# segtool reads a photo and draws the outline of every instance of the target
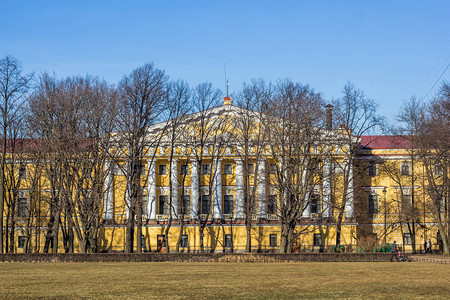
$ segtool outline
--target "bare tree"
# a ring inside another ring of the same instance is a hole
[[[186,129],[185,117],[190,108],[190,92],[188,84],[182,81],[176,81],[169,84],[168,99],[167,97],[168,117],[166,135],[166,141],[162,145],[169,147],[170,151],[169,156],[169,167],[171,171],[169,173],[169,192],[170,196],[167,204],[169,208],[167,225],[165,229],[165,243],[168,251],[170,251],[168,238],[170,229],[174,218],[178,219],[180,226],[180,232],[176,246],[176,251],[178,253],[183,233],[184,223],[183,215],[185,210],[179,210],[178,189],[179,184],[181,183],[181,202],[185,201],[185,180],[188,172],[187,167],[178,177],[178,173],[171,170],[177,170],[178,160],[175,159],[177,147],[181,146],[186,149],[184,144],[181,138]],[[183,155],[189,155],[185,150]],[[185,165],[187,166],[188,157]]]
[[[266,184],[266,175],[265,168],[268,144],[267,141],[267,135],[265,111],[267,105],[271,100],[273,92],[273,87],[261,80],[254,80],[248,85],[244,83],[243,89],[237,97],[237,106],[241,108],[239,112],[233,119],[233,132],[234,134],[233,143],[237,148],[237,154],[243,166],[243,174],[236,174],[236,176],[243,176],[244,180],[243,199],[244,208],[243,213],[246,229],[246,233],[247,237],[246,241],[245,252],[251,252],[252,228],[252,218],[257,209],[263,211],[262,205],[266,205],[266,201],[264,201],[265,191],[259,190],[260,195],[257,195],[258,186],[260,183],[263,188]],[[259,214],[260,219],[268,216]]]
[[[0,167],[0,253],[4,253],[3,242],[3,212],[5,200],[5,170],[6,152],[8,135],[7,135],[9,127],[12,122],[17,116],[17,110],[21,105],[27,93],[33,74],[22,75],[22,68],[19,61],[16,58],[8,56],[0,60],[0,106],[2,117],[0,122],[2,129],[1,135],[2,141],[2,153]]]
[[[419,129],[421,125],[421,121],[423,120],[424,105],[417,97],[411,97],[408,101],[404,102],[397,117],[399,124],[398,128],[394,128],[394,133],[401,139],[407,141],[410,146],[407,150],[409,155],[409,159],[411,163],[411,171],[409,176],[411,188],[411,206],[410,213],[405,220],[408,227],[408,231],[411,235],[412,246],[414,254],[416,251],[416,224],[418,219],[418,215],[416,209],[416,198],[415,183],[417,179],[416,164],[417,138]]]
[[[267,107],[267,111],[265,123],[268,128],[267,140],[269,141],[271,153],[275,163],[276,171],[276,178],[273,183],[280,198],[278,211],[281,222],[281,234],[280,253],[291,253],[293,241],[297,238],[295,231],[297,223],[308,204],[309,198],[318,182],[317,169],[319,161],[318,153],[312,149],[317,149],[321,134],[322,113],[323,101],[321,95],[313,91],[309,86],[305,86],[286,80],[278,83],[275,95]]]
[[[192,155],[197,166],[197,172],[196,176],[198,184],[193,194],[197,200],[192,201],[197,205],[191,205],[192,213],[192,217],[198,220],[200,244],[200,252],[205,252],[204,241],[204,230],[214,221],[211,217],[213,205],[213,201],[220,201],[212,197],[214,188],[214,182],[223,176],[219,166],[220,160],[225,153],[225,148],[228,142],[229,138],[227,134],[230,124],[228,120],[229,111],[224,107],[218,108],[220,98],[222,93],[218,89],[214,89],[211,83],[202,83],[195,87],[192,93],[192,113],[187,120],[190,124],[185,138],[190,148],[192,148]],[[203,194],[203,189],[208,190]],[[205,165],[205,169],[203,171],[203,165]],[[200,179],[204,176],[204,180]]]
[[[167,82],[168,78],[163,71],[157,68],[152,64],[147,64],[134,70],[129,75],[125,75],[119,84],[119,94],[121,101],[119,119],[119,126],[120,134],[117,135],[117,150],[121,153],[117,154],[127,163],[124,165],[119,163],[117,164],[121,169],[126,178],[126,192],[124,196],[127,210],[126,227],[126,252],[133,253],[135,223],[137,226],[137,231],[138,235],[137,244],[137,252],[142,252],[142,207],[143,189],[141,183],[141,176],[143,176],[143,168],[145,151],[157,147],[162,135],[154,135],[150,136],[146,133],[148,127],[161,121],[162,112],[168,108],[166,99],[168,94]]]
[[[339,155],[331,155],[330,148],[328,150],[330,160],[334,165],[342,171],[339,199],[335,199],[334,205],[334,209],[337,213],[336,222],[336,247],[339,248],[341,243],[341,230],[344,217],[353,218],[354,179],[362,173],[364,169],[355,168],[355,159],[358,148],[358,140],[363,136],[378,128],[382,125],[383,118],[377,114],[377,105],[374,100],[366,97],[362,91],[356,88],[351,83],[347,83],[343,89],[343,96],[332,101],[333,105],[334,121],[339,127],[340,133],[333,138],[333,142],[340,151]]]
[[[426,192],[431,200],[429,207],[434,219],[438,226],[439,231],[439,235],[442,240],[442,246],[444,254],[449,254],[450,240],[450,228],[449,224],[450,214],[450,206],[448,202],[450,194],[449,181],[449,152],[450,146],[449,139],[450,99],[450,86],[448,82],[444,82],[439,92],[427,106],[419,129],[418,140],[418,154],[423,165],[424,172],[423,176],[426,183]]]
[[[418,218],[419,212],[418,207],[413,207],[410,201],[413,193],[410,188],[411,182],[409,176],[405,176],[401,173],[398,161],[394,161],[388,159],[378,162],[379,169],[378,167],[379,176],[383,176],[391,180],[395,185],[395,198],[387,199],[383,202],[385,217],[385,228],[384,239],[396,229],[400,228],[403,234],[403,225],[406,225],[411,236],[413,239],[412,231],[413,233],[411,220]],[[397,135],[392,138],[396,139]],[[410,175],[415,177],[415,174]]]

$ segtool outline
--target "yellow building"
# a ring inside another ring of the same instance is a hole
[[[273,149],[265,145],[250,146],[244,156],[240,145],[230,139],[217,139],[219,130],[221,138],[236,130],[232,120],[244,113],[242,109],[231,105],[231,98],[225,98],[224,105],[211,109],[208,113],[210,122],[221,119],[220,125],[207,125],[214,127],[204,144],[192,143],[192,135],[196,135],[195,124],[201,116],[195,114],[187,117],[175,141],[164,136],[157,146],[145,148],[140,168],[142,195],[142,237],[134,237],[142,242],[142,251],[163,251],[200,252],[202,239],[204,251],[219,252],[225,251],[244,252],[247,242],[247,229],[251,231],[251,250],[255,252],[276,252],[280,249],[283,197],[276,178],[285,172]],[[429,208],[422,166],[411,153],[409,144],[398,137],[382,136],[367,136],[350,139],[354,145],[342,144],[337,143],[343,132],[329,128],[320,134],[329,138],[320,139],[306,153],[317,161],[315,169],[303,171],[311,173],[303,187],[309,186],[300,205],[294,233],[290,238],[293,251],[335,251],[338,217],[342,218],[340,240],[341,251],[372,251],[394,241],[411,252],[415,236],[416,251],[422,249],[424,239],[431,239],[434,249],[438,249],[439,238],[435,220]],[[15,197],[14,251],[22,253],[27,235],[32,245],[29,251],[42,252],[48,237],[50,182],[45,176],[35,176],[39,172],[32,160],[26,157],[17,166],[17,178],[23,181]],[[126,161],[121,155],[107,161],[104,166],[104,192],[97,208],[101,218],[97,235],[98,252],[123,252],[126,244],[126,224],[132,208]],[[64,252],[65,229],[69,221],[65,214],[67,207],[61,207],[58,251]],[[148,131],[160,136],[163,124],[156,124]],[[355,144],[359,146],[355,156],[350,160],[347,153]],[[74,237],[73,251],[80,252],[80,242]],[[254,196],[249,214],[246,200]],[[26,218],[32,209],[35,215],[31,221]],[[11,224],[4,213],[4,224]],[[4,244],[12,239],[6,234]]]

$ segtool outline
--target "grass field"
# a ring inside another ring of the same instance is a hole
[[[422,298],[431,299],[442,298],[448,299],[450,295],[450,266],[425,263],[203,263],[0,263],[0,299],[36,298],[51,299],[78,299],[82,298],[133,299],[221,299],[229,298],[260,299],[342,298],[373,299],[379,298],[400,299]]]

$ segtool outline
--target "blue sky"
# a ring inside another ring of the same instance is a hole
[[[237,92],[244,81],[260,77],[270,81],[285,77],[309,85],[329,99],[340,96],[345,82],[350,81],[380,104],[380,113],[393,120],[403,101],[413,95],[424,98],[450,62],[450,1],[201,1],[24,1],[1,0],[0,5],[0,57],[10,54],[21,60],[25,71],[50,72],[59,76],[92,74],[101,77],[112,83],[117,83],[125,73],[147,62],[153,62],[173,79],[184,79],[192,85],[209,80],[218,88],[224,90],[224,63],[226,67],[231,92]],[[450,68],[441,78],[450,81]]]

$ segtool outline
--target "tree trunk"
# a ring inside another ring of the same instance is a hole
[[[245,252],[247,253],[251,253],[251,227],[251,217],[250,219],[247,215],[246,218],[246,243]]]
[[[58,212],[54,225],[54,227],[52,231],[53,245],[52,249],[52,253],[57,253],[58,251],[58,245],[59,241],[58,237],[60,221],[60,212]]]
[[[200,249],[200,253],[204,253],[205,252],[204,247],[204,231],[205,227],[203,223],[203,221],[202,220],[199,228],[199,235]]]
[[[344,213],[344,208],[343,208],[339,210],[339,212],[338,217],[336,221],[336,244],[335,242],[336,249],[339,249],[341,240],[341,236],[342,224]]]
[[[55,221],[55,218],[53,209],[53,205],[51,203],[50,213],[50,217],[47,226],[46,238],[44,246],[43,253],[48,253],[51,245],[54,243],[53,238],[53,229]]]
[[[9,252],[12,253],[14,253],[14,249],[15,243],[14,245],[15,235],[15,220],[14,215],[12,215],[11,220],[10,230],[9,235],[10,245],[9,243],[10,248]],[[14,213],[14,210],[13,211]]]
[[[133,253],[134,235],[134,210],[132,209],[130,209],[129,216],[126,223],[126,253]]]
[[[3,122],[3,131],[2,150],[2,154],[0,168],[0,253],[4,253],[3,242],[4,237],[3,234],[3,218],[5,198],[5,172],[6,150],[6,144],[7,122],[7,115],[8,103],[6,100],[4,105]]]
[[[289,241],[289,225],[283,221],[282,220],[281,231],[281,232],[280,251],[279,249],[280,253],[288,253]]]
[[[180,247],[182,239],[184,228],[184,223],[183,216],[185,215],[181,215],[180,222],[180,230],[178,238],[176,245],[176,249],[175,252],[178,253],[180,252]]]
[[[136,215],[136,234],[137,238],[136,242],[137,246],[136,252],[138,253],[142,253],[142,247],[143,249],[142,240],[142,210],[141,201],[143,200],[137,201],[138,203],[136,210],[137,214]]]

